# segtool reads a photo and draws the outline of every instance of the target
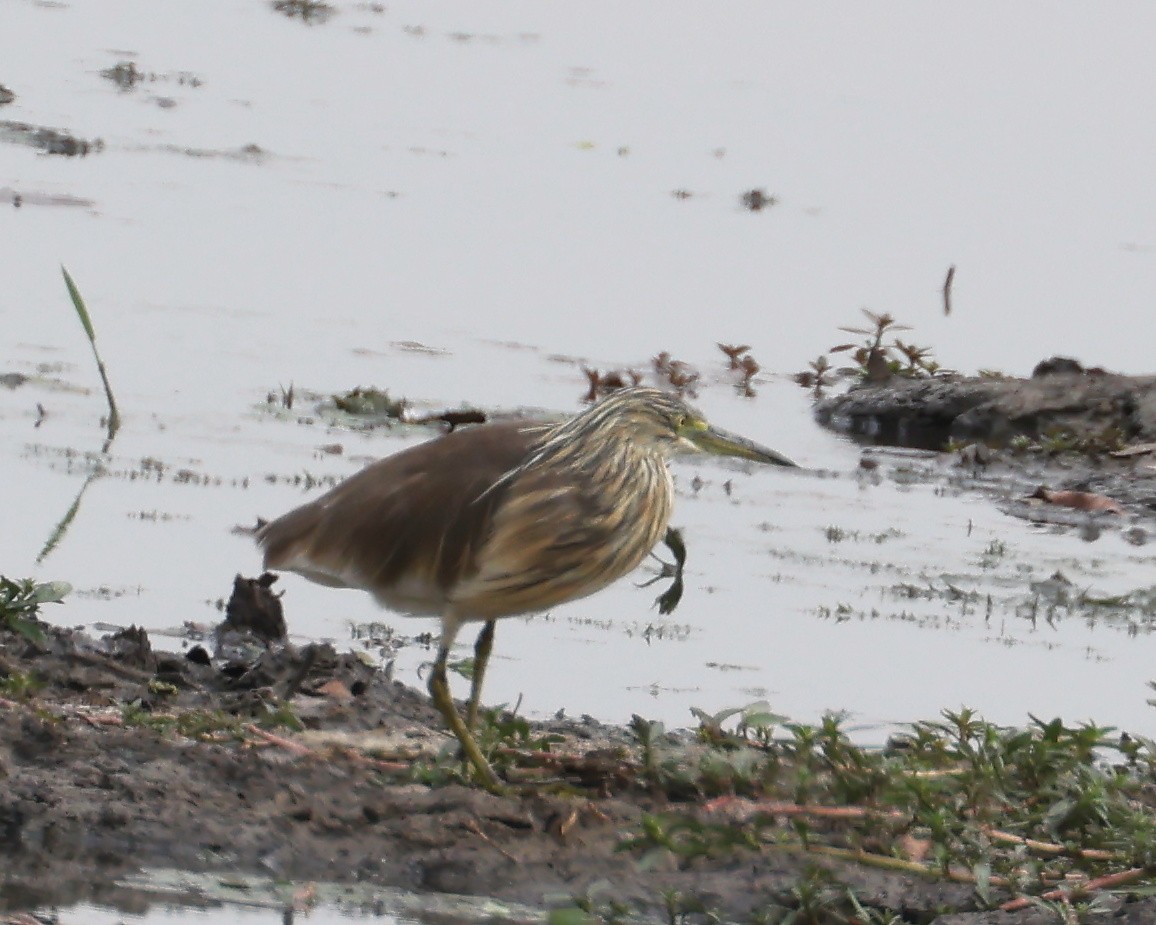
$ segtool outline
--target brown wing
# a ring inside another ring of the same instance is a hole
[[[664,462],[641,453],[620,467],[593,467],[588,470],[531,467],[512,480],[509,491],[492,515],[492,530],[484,538],[478,568],[454,589],[452,600],[456,610],[469,618],[490,618],[538,611],[597,592],[636,568],[665,531],[670,514],[673,490]]]
[[[370,591],[383,603],[395,609],[422,614],[440,614],[455,583],[476,570],[476,557],[491,528],[493,514],[505,493],[505,484],[494,487],[504,475],[523,461],[541,428],[519,422],[504,422],[463,429],[403,451],[369,465],[320,498],[273,521],[260,530],[256,539],[265,549],[265,567],[295,571],[319,583],[360,588]]]

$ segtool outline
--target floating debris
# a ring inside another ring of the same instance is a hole
[[[466,408],[468,409],[451,410],[412,419],[409,423],[417,425],[423,425],[441,423],[448,425],[448,433],[460,426],[485,423],[490,418],[483,410]]]
[[[20,208],[25,205],[50,206],[65,206],[91,208],[96,204],[92,200],[65,194],[51,194],[40,192],[17,191],[9,187],[0,187],[0,204],[9,203],[15,208]]]
[[[332,5],[321,0],[273,0],[272,5],[273,9],[289,18],[297,18],[307,24],[324,24],[335,14],[336,10]]]
[[[269,158],[268,152],[255,143],[251,143],[236,149],[206,149],[190,147],[184,147],[168,144],[157,146],[156,150],[173,153],[195,158],[217,158],[257,164],[262,163]]]
[[[1123,506],[1114,500],[1104,495],[1090,492],[1071,490],[1053,490],[1041,485],[1029,498],[1041,500],[1051,504],[1094,513],[1126,514]]]
[[[122,61],[99,72],[101,77],[112,82],[123,92],[133,91],[142,82],[170,82],[195,88],[203,85],[203,80],[196,75],[188,72],[177,72],[170,74],[147,72],[139,69],[133,61]]]
[[[752,212],[757,212],[777,205],[779,201],[775,196],[769,195],[762,189],[755,188],[745,192],[740,196],[740,201],[744,208]]]
[[[701,376],[689,363],[673,359],[668,352],[663,351],[653,358],[652,362],[656,373],[660,379],[665,379],[681,395],[685,396],[696,397],[695,384],[700,380]]]
[[[387,392],[373,387],[365,389],[357,387],[347,393],[332,396],[335,404],[338,409],[352,415],[377,417],[382,416],[386,418],[400,420],[407,406],[405,399],[396,400],[391,398]]]
[[[0,121],[0,142],[21,144],[40,149],[47,154],[70,156],[82,156],[103,150],[104,144],[101,139],[89,140],[81,139],[62,131],[15,121]]]
[[[942,288],[944,312],[945,316],[950,316],[952,308],[952,288],[956,270],[956,266],[952,263],[947,271],[944,283]]]
[[[603,373],[596,369],[583,366],[583,371],[589,380],[589,387],[587,392],[581,400],[585,403],[591,403],[613,391],[640,384],[642,380],[642,374],[630,369],[622,371],[614,370]]]

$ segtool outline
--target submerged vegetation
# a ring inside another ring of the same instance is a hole
[[[298,19],[307,24],[325,24],[336,12],[336,8],[331,4],[322,0],[273,0],[271,5],[274,10],[291,19]]]

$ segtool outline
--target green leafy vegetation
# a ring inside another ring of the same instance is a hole
[[[659,726],[636,717],[631,726],[640,746],[639,778],[650,789],[660,789],[673,801],[670,809],[648,814],[619,847],[651,865],[672,854],[679,866],[737,853],[792,852],[972,884],[982,902],[993,905],[996,895],[1024,894],[1052,903],[1062,894],[1073,902],[1094,895],[1101,882],[1132,883],[1156,879],[1156,742],[1089,723],[1069,727],[1061,719],[1035,719],[1022,729],[990,724],[971,710],[945,711],[939,720],[918,722],[883,749],[865,749],[848,739],[842,714],[827,714],[818,725],[788,722],[760,703],[711,716],[699,711],[699,748],[677,745]],[[802,917],[767,921],[854,921],[856,897],[836,884],[803,882],[788,908]],[[815,902],[848,916],[823,918],[801,913]],[[878,918],[860,921],[891,921],[886,910],[871,910]]]
[[[44,643],[45,636],[36,619],[40,606],[47,603],[61,603],[72,587],[64,582],[50,582],[38,583],[31,579],[14,580],[0,575],[0,626],[18,634],[36,645]]]
[[[0,694],[7,698],[18,701],[29,701],[46,685],[43,680],[31,672],[11,672],[0,680]]]
[[[243,717],[233,713],[220,710],[196,709],[157,711],[138,703],[125,704],[120,712],[124,725],[150,729],[163,735],[173,734],[196,739],[214,739],[224,737],[243,741],[248,725],[267,730],[282,728],[300,732],[304,727],[289,703],[264,704],[258,716]],[[163,697],[175,691],[156,690],[150,683],[150,691]]]
[[[107,428],[107,440],[112,440],[120,426],[120,417],[104,364],[97,348],[95,330],[85,303],[74,281],[66,268],[62,266],[61,269],[69,296],[90,343],[105,392],[110,412],[106,420]]]
[[[834,371],[826,354],[821,355],[809,364],[809,369],[796,374],[794,378],[798,384],[813,391],[816,398],[821,397],[824,390],[834,382],[833,373],[868,382],[881,383],[894,376],[914,379],[929,378],[944,372],[932,356],[930,347],[922,347],[903,341],[894,335],[898,332],[910,330],[908,326],[900,324],[888,313],[879,314],[863,307],[862,311],[869,323],[869,327],[855,326],[841,326],[840,330],[862,337],[859,343],[844,343],[829,348],[829,353],[848,353],[854,361],[854,366]]]
[[[477,742],[488,762],[511,778],[534,776],[541,768],[549,769],[555,747],[565,740],[561,735],[536,729],[534,724],[517,713],[517,705],[510,711],[504,704],[491,708],[483,708],[478,712],[477,726],[473,731]],[[435,762],[417,761],[410,767],[409,775],[412,780],[431,786],[441,786],[454,782],[465,782],[469,780],[469,770],[463,766],[459,746],[455,741],[447,744]],[[472,675],[473,659],[462,660],[457,667],[467,677]]]
[[[1012,437],[1007,448],[1016,455],[1053,457],[1069,454],[1098,456],[1119,452],[1129,443],[1127,436],[1118,426],[1109,425],[1096,432],[1080,434],[1058,426],[1047,427],[1035,437],[1022,434]],[[948,450],[958,449],[953,445],[949,445]]]

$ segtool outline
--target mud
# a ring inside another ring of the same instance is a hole
[[[1139,544],[1156,529],[1156,376],[1124,376],[1097,369],[1087,370],[1066,357],[1042,361],[1031,378],[951,377],[913,380],[895,377],[882,384],[866,385],[819,402],[814,408],[817,422],[870,445],[929,451],[928,481],[943,479],[943,451],[955,448],[953,484],[993,496],[1005,513],[1030,520],[1080,528],[1118,526]],[[1081,510],[1045,503],[1055,492],[1088,492],[1101,497],[1104,505]]]
[[[218,656],[191,641],[182,653],[155,652],[146,633],[135,628],[99,639],[45,625],[39,641],[0,627],[0,674],[7,696],[0,700],[0,909],[13,910],[85,900],[118,902],[116,879],[147,868],[242,872],[300,881],[327,881],[482,896],[544,908],[596,894],[599,903],[619,903],[648,919],[667,919],[663,896],[675,891],[714,913],[743,922],[766,908],[795,906],[791,891],[815,861],[783,852],[739,853],[678,864],[669,857],[647,865],[618,846],[647,813],[664,808],[667,799],[642,787],[638,756],[628,732],[584,719],[536,724],[531,736],[558,735],[564,741],[542,760],[522,762],[509,773],[534,784],[500,797],[454,781],[450,744],[428,699],[351,654],[340,654],[328,645],[220,645]],[[909,922],[940,920],[944,925],[998,920],[976,912],[973,888],[821,860],[867,906],[899,910]],[[1143,911],[1156,917],[1156,903],[1115,901],[1122,922]],[[442,768],[434,785],[415,782],[417,768]],[[302,729],[275,728],[288,703]],[[1041,921],[1035,909],[997,919],[1001,922]]]
[[[1107,433],[1127,443],[1156,441],[1156,376],[1126,376],[1095,369],[1087,370],[1067,358],[1053,358],[1039,364],[1033,377],[1026,379],[998,377],[956,377],[917,379],[893,377],[883,384],[865,386],[820,402],[814,412],[819,423],[869,441],[886,445],[942,450],[950,443],[980,442],[997,447],[1006,446],[1018,437],[1033,440],[1061,432],[1083,440],[1102,439]]]

